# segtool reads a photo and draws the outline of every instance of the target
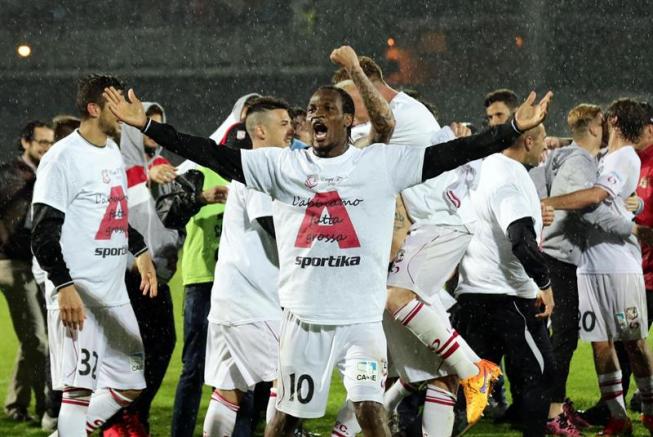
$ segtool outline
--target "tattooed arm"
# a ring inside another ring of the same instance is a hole
[[[372,128],[369,136],[356,143],[356,147],[365,147],[370,144],[377,143],[387,143],[390,139],[394,130],[395,124],[394,117],[388,103],[365,74],[359,63],[358,57],[354,50],[348,46],[343,46],[331,52],[331,60],[345,68],[356,86],[362,98],[369,115]]]
[[[398,195],[396,199],[396,207],[392,242],[391,247],[390,260],[394,260],[406,237],[409,229],[412,223],[407,212],[401,195]]]

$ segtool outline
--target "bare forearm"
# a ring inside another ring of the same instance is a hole
[[[587,189],[581,190],[568,194],[548,198],[544,200],[544,203],[551,206],[555,209],[560,210],[579,210],[594,206],[603,201],[609,194],[602,189],[595,187]]]
[[[395,124],[394,117],[388,103],[382,96],[360,67],[350,70],[350,75],[354,83],[357,87],[362,98],[369,115],[372,126],[372,134],[371,142],[375,143],[379,142],[383,143],[387,143],[390,139],[394,130]]]
[[[393,235],[391,247],[390,259],[392,260],[396,257],[397,253],[403,244],[412,223],[408,216],[402,197],[398,196],[396,201],[395,220],[394,219]]]

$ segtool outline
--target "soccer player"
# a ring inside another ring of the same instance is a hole
[[[214,388],[204,423],[204,435],[208,437],[232,436],[241,398],[259,382],[273,382],[277,376],[279,329],[282,314],[278,293],[278,256],[276,247],[272,200],[267,194],[249,189],[234,179],[229,185],[229,194],[226,202],[221,240],[215,272],[219,280],[213,283],[205,368],[205,383]],[[265,147],[288,147],[293,139],[294,131],[286,103],[273,97],[260,97],[251,101],[245,122],[254,150]],[[277,391],[272,388],[267,417],[273,417]]]
[[[593,227],[588,234],[586,246],[582,253],[577,271],[581,320],[581,338],[592,343],[595,364],[602,398],[609,408],[611,417],[603,431],[603,436],[632,433],[632,424],[626,413],[622,385],[622,374],[615,353],[613,341],[622,341],[629,357],[636,383],[642,397],[642,422],[647,429],[653,430],[653,365],[649,348],[645,340],[648,333],[648,318],[640,248],[636,238],[632,235],[627,238],[617,238]],[[633,219],[633,214],[625,209],[625,200],[636,190],[640,169],[640,160],[633,145],[637,144],[645,124],[646,112],[639,102],[629,99],[619,99],[611,104],[605,113],[608,124],[608,152],[599,165],[599,178],[593,187],[566,195],[549,198],[545,202],[557,209],[582,209],[604,202],[628,219]]]
[[[134,255],[142,278],[141,289],[144,294],[157,295],[157,280],[153,265],[142,236],[129,227],[127,205],[127,178],[118,145],[110,138],[118,136],[120,126],[117,119],[108,108],[101,93],[106,86],[122,89],[122,83],[113,76],[91,75],[80,80],[76,102],[82,119],[79,129],[54,145],[44,157],[38,170],[33,199],[33,218],[32,249],[40,265],[48,274],[46,292],[53,389],[64,391],[57,432],[63,437],[81,437],[91,433],[122,407],[130,404],[145,386],[143,371],[143,347],[136,319],[129,300],[124,280],[128,251]]]
[[[478,217],[473,236],[460,266],[460,279],[456,292],[460,308],[458,315],[462,335],[479,355],[494,361],[505,353],[507,366],[512,369],[512,382],[519,387],[520,403],[525,435],[543,436],[549,404],[546,389],[546,382],[552,369],[552,360],[545,321],[553,310],[553,300],[547,268],[538,246],[542,224],[541,208],[536,189],[524,166],[536,164],[544,147],[544,126],[538,126],[524,133],[509,149],[486,158],[483,162],[477,187],[471,191],[471,199]],[[539,303],[544,303],[544,310],[536,315]]]
[[[467,196],[469,187],[473,185],[480,166],[478,162],[446,173],[401,193],[396,214],[411,223],[404,242],[404,235],[396,231],[394,237],[401,247],[393,261],[388,278],[388,295],[384,325],[394,366],[398,371],[403,382],[414,383],[430,381],[423,417],[423,430],[430,435],[451,435],[451,427],[441,426],[443,422],[453,426],[453,411],[458,385],[458,377],[462,378],[468,407],[468,422],[471,426],[478,421],[487,403],[488,389],[500,373],[499,367],[476,356],[451,326],[448,315],[437,295],[460,261],[471,238],[471,225],[476,218]],[[355,88],[345,82],[343,86],[348,93],[362,99],[370,120],[379,115],[372,97],[375,93],[387,100],[397,123],[388,144],[405,144],[422,147],[437,143],[436,136],[442,136],[444,140],[456,138],[450,128],[441,129],[431,112],[422,104],[404,93],[395,91],[384,82],[381,70],[371,59],[364,57],[359,61],[351,48],[343,47],[332,52],[332,60],[340,64],[348,74]],[[385,405],[392,413],[407,392],[400,381],[386,395]],[[349,434],[349,428],[340,417],[339,434]]]
[[[280,263],[279,301],[285,310],[281,326],[277,413],[266,429],[266,436],[290,435],[299,418],[315,418],[324,415],[333,366],[342,370],[349,399],[354,402],[357,417],[365,435],[387,435],[388,431],[382,404],[386,362],[386,344],[381,323],[386,294],[385,286],[395,199],[399,192],[468,162],[509,146],[523,130],[535,127],[544,119],[552,93],[548,93],[536,106],[534,92],[519,109],[513,121],[471,137],[458,139],[438,146],[425,148],[377,144],[360,150],[350,145],[349,136],[354,113],[353,102],[348,94],[339,88],[326,86],[318,89],[308,102],[307,117],[314,133],[313,148],[299,151],[271,148],[248,151],[219,147],[211,140],[179,133],[171,126],[148,120],[133,90],[129,92],[130,103],[116,90],[108,87],[104,95],[110,102],[110,107],[121,120],[142,130],[160,144],[247,186],[269,194],[274,200],[274,216]]]

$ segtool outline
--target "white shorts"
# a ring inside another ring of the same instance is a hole
[[[343,380],[348,399],[354,402],[366,401],[383,402],[385,382],[387,370],[386,353],[386,343],[381,322],[333,326],[311,324],[302,322],[289,311],[285,311],[281,331],[279,366],[279,385],[277,393],[277,409],[297,418],[315,418],[322,417],[326,410],[333,369],[337,367],[343,376]]]
[[[411,290],[423,300],[427,301],[440,291],[461,260],[472,237],[466,226],[413,225],[410,230],[402,246],[392,263],[388,276],[387,285]]]
[[[593,342],[613,340],[614,341],[629,341],[647,338],[648,333],[648,320],[645,285],[642,274],[582,274],[577,274],[579,295],[580,327],[580,336],[584,341]]]
[[[445,363],[439,355],[425,345],[409,330],[385,310],[383,324],[387,339],[390,359],[394,371],[404,382],[413,383],[428,381],[452,375],[456,375],[456,371]],[[437,296],[429,302],[424,302],[437,314],[450,330],[453,330],[447,313],[440,299]],[[465,350],[471,361],[476,361],[478,357],[460,336],[460,350]]]
[[[59,310],[48,310],[48,333],[51,362],[52,384],[54,390],[62,390],[66,387],[84,388],[94,391],[98,389],[109,388],[127,390],[131,389],[138,390],[146,387],[144,376],[144,349],[137,321],[131,303],[118,306],[86,308],[86,319],[82,330],[71,333],[70,329],[64,327],[59,316]]]
[[[264,382],[274,381],[277,377],[278,354],[279,344],[279,321],[263,321],[239,325],[226,325],[209,322],[207,340],[205,364],[205,384],[222,390],[237,390],[244,392],[251,390],[259,382]]]

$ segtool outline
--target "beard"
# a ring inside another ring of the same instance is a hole
[[[101,117],[99,120],[99,127],[102,132],[106,135],[114,139],[114,141],[119,142],[120,138],[120,126],[117,122],[114,124],[110,123]]]

